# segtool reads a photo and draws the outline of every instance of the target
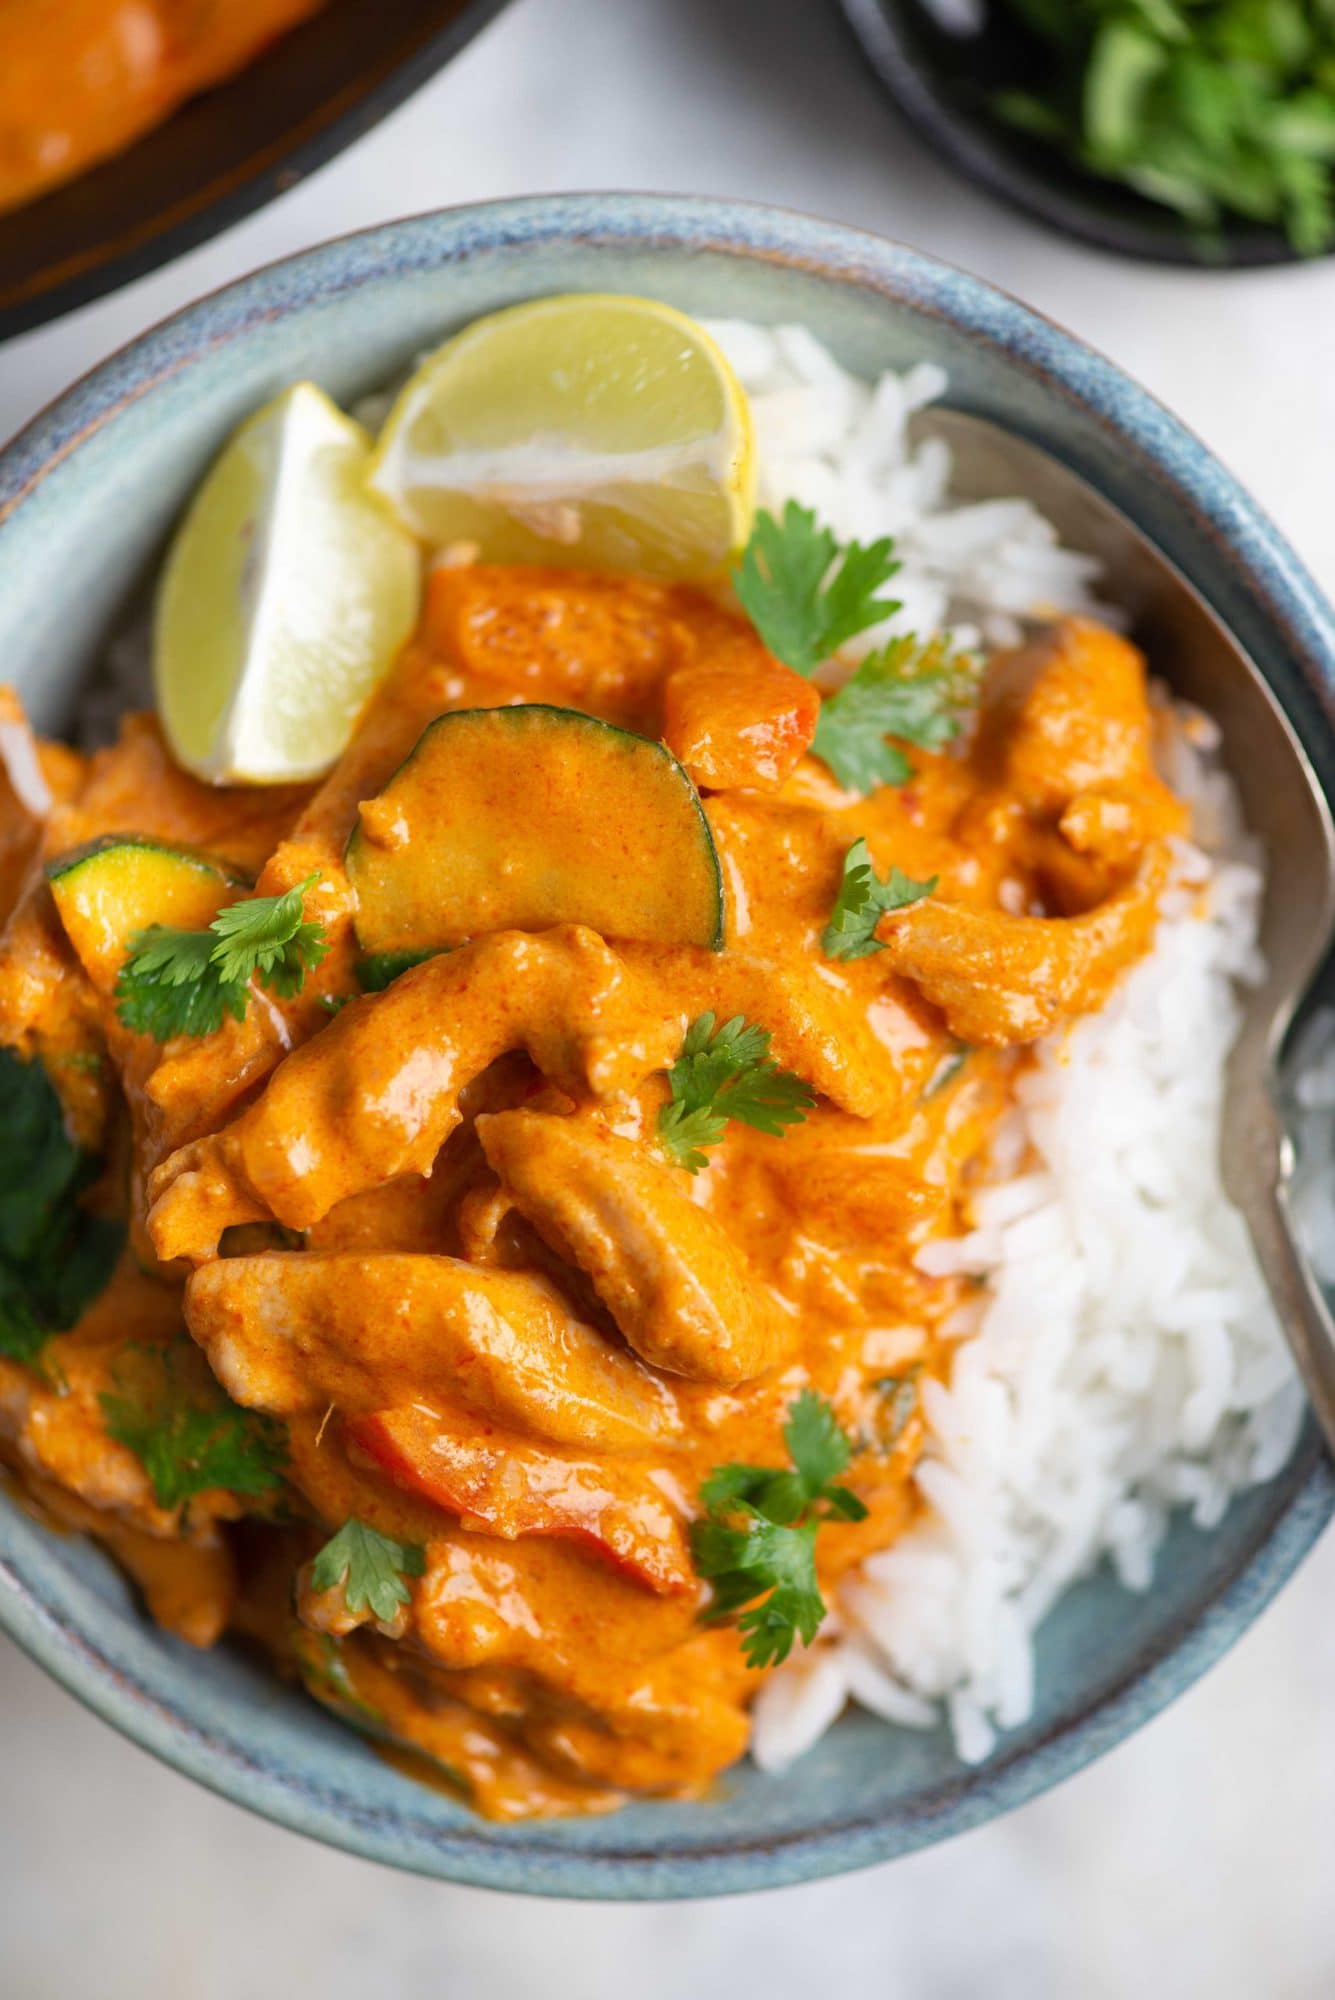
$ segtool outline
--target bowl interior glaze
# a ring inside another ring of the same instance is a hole
[[[1275,685],[1329,789],[1335,777],[1335,738],[1326,711],[1335,677],[1332,615],[1290,551],[1227,474],[1184,429],[1104,360],[1001,294],[928,259],[866,235],[767,209],[659,197],[567,196],[444,212],[344,239],[253,275],[168,321],[78,384],[0,456],[0,637],[6,669],[47,729],[67,718],[82,677],[210,458],[235,423],[291,380],[309,374],[345,401],[386,380],[451,327],[519,298],[575,289],[650,292],[693,312],[804,322],[860,373],[932,356],[952,371],[951,401],[1020,430],[1086,475],[1158,541],[1241,637]],[[1296,1566],[1335,1508],[1335,1482],[1310,1430],[1282,1476],[1238,1502],[1213,1534],[1174,1526],[1151,1594],[1130,1597],[1102,1572],[1072,1591],[1042,1631],[1035,1717],[978,1770],[960,1767],[943,1732],[916,1735],[849,1715],[783,1780],[741,1767],[704,1803],[645,1805],[588,1822],[495,1828],[380,1762],[362,1742],[237,1650],[200,1655],[154,1631],[111,1566],[81,1540],[51,1535],[0,1496],[0,1624],[93,1709],[174,1766],[279,1822],[383,1862],[463,1881],[558,1896],[692,1896],[774,1885],[864,1865],[967,1828],[1031,1796],[1095,1757],[1191,1683],[1243,1630]]]

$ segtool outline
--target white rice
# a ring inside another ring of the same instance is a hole
[[[945,393],[947,374],[934,363],[920,363],[900,375],[888,372],[872,387],[850,376],[806,329],[796,326],[767,329],[739,321],[708,322],[748,392],[758,445],[758,503],[776,512],[791,498],[810,508],[842,539],[894,538],[901,568],[890,586],[903,607],[897,615],[858,637],[849,653],[866,652],[894,633],[954,628],[962,645],[980,637],[994,646],[1015,643],[1024,617],[1077,612],[1121,623],[1116,608],[1100,602],[1094,588],[1101,568],[1096,559],[1062,547],[1056,531],[1028,500],[1021,497],[950,506],[951,452],[940,438],[910,442],[910,419]]]
[[[1102,1011],[1041,1044],[998,1134],[963,1237],[924,1246],[922,1268],[979,1279],[976,1301],[955,1318],[960,1339],[949,1381],[924,1387],[929,1440],[915,1479],[928,1508],[920,1524],[845,1582],[819,1642],[768,1679],[754,1707],[752,1754],[765,1769],[783,1768],[820,1736],[850,1699],[903,1727],[928,1727],[947,1717],[961,1758],[977,1762],[1032,1712],[1035,1632],[1064,1589],[1106,1559],[1128,1590],[1151,1588],[1156,1553],[1177,1508],[1208,1529],[1238,1491],[1273,1476],[1291,1454],[1304,1404],[1241,1218],[1225,1198],[1218,1167],[1224,1063],[1239,1022],[1238,984],[1255,979],[1262,868],[1215,755],[1214,726],[1163,702],[1160,732],[1166,775],[1194,809],[1196,845],[1181,843],[1154,950]],[[1098,563],[1061,547],[1052,528],[1024,498],[951,508],[949,452],[938,442],[909,445],[908,417],[945,390],[942,371],[926,364],[868,386],[852,379],[806,331],[723,323],[714,327],[751,397],[760,446],[762,504],[800,500],[844,537],[894,536],[904,566],[893,587],[905,605],[887,630],[950,628],[1005,644],[1025,618],[1063,610],[1108,615],[1095,596]],[[1335,1141],[1335,1018],[1322,1031],[1323,1081],[1312,1083],[1327,1158]]]

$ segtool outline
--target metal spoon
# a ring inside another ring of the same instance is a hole
[[[1054,457],[991,422],[964,413],[937,408],[915,419],[914,437],[937,436],[949,444],[954,460],[952,492],[966,502],[1024,494],[1053,522],[1066,544],[1103,560],[1111,598],[1129,611],[1138,643],[1176,691],[1202,707],[1222,728],[1225,757],[1249,823],[1262,836],[1272,862],[1283,856],[1282,893],[1273,871],[1263,910],[1260,940],[1267,968],[1263,983],[1243,993],[1244,1021],[1228,1067],[1222,1130],[1222,1171],[1226,1190],[1243,1214],[1286,1336],[1328,1446],[1335,1454],[1335,1321],[1295,1236],[1289,1195],[1295,1155],[1279,1111],[1278,1057],[1286,1031],[1330,949],[1335,928],[1335,822],[1302,745],[1256,664],[1176,567],[1113,505]]]

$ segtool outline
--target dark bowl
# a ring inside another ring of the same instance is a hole
[[[54,191],[0,218],[0,339],[8,338],[86,303],[187,251],[291,187],[374,126],[456,54],[503,6],[506,0],[336,0],[273,45],[235,78],[191,101],[132,146]]]
[[[1056,148],[1006,125],[989,107],[997,90],[1032,87],[1046,57],[1041,44],[1003,10],[999,0],[988,0],[986,26],[976,35],[949,34],[935,24],[922,0],[841,0],[842,9],[872,69],[913,130],[936,152],[974,182],[1047,226],[1105,251],[1154,262],[1209,269],[1256,267],[1304,262],[1279,229],[1236,219],[1208,236],[1168,210],[1111,181],[1083,172]]]

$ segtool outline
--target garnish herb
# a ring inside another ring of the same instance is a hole
[[[822,948],[827,957],[839,960],[858,959],[885,948],[874,932],[882,914],[907,907],[931,894],[937,885],[937,876],[918,882],[894,866],[883,883],[875,874],[866,840],[860,838],[847,850],[839,893],[822,937]]]
[[[227,1014],[243,1020],[250,978],[281,997],[291,998],[302,990],[307,972],[319,963],[328,950],[322,923],[304,920],[304,895],[320,878],[313,875],[280,896],[244,900],[221,909],[206,929],[192,931],[154,924],[136,936],[116,984],[117,1015],[126,1027],[164,1041],[176,1035],[203,1035],[217,1031]]]
[[[923,1102],[929,1101],[953,1083],[970,1055],[970,1046],[965,1043],[956,1043],[948,1054],[944,1056],[922,1091],[921,1098]]]
[[[737,1614],[747,1664],[759,1668],[780,1664],[788,1655],[797,1636],[810,1645],[827,1611],[817,1583],[814,1551],[819,1526],[828,1519],[856,1521],[866,1518],[866,1506],[846,1487],[836,1482],[849,1464],[853,1449],[827,1400],[812,1390],[804,1390],[791,1405],[782,1433],[792,1461],[790,1470],[731,1463],[713,1472],[700,1489],[707,1516],[693,1526],[692,1545],[697,1571],[714,1585],[714,1601],[706,1615],[712,1622]]]
[[[729,1120],[737,1120],[771,1136],[781,1136],[787,1127],[803,1121],[816,1096],[799,1077],[780,1068],[770,1056],[771,1033],[738,1015],[717,1028],[713,1012],[703,1013],[689,1026],[679,1056],[667,1074],[672,1100],[660,1109],[657,1126],[659,1138],[675,1162],[693,1174],[708,1164],[705,1149],[720,1143]]]
[[[1011,8],[1051,52],[1038,91],[1002,93],[995,102],[1002,118],[1056,145],[1086,168],[1175,211],[1210,238],[1230,212],[1283,229],[1297,251],[1312,256],[1335,246],[1335,11],[1326,0],[1008,0]]]
[[[831,530],[818,526],[813,512],[789,501],[780,520],[760,509],[734,581],[739,598],[768,649],[793,669],[809,678],[839,647],[902,608],[899,601],[879,594],[899,568],[889,537],[870,544],[839,543]],[[885,740],[889,735],[931,750],[942,747],[958,733],[961,711],[976,695],[976,666],[941,637],[924,643],[906,634],[869,653],[843,688],[824,701],[811,748],[846,789],[865,793],[882,784],[903,785],[913,768],[903,751]]]
[[[241,1409],[226,1397],[192,1347],[156,1347],[135,1343],[124,1348],[113,1371],[114,1388],[99,1397],[108,1436],[130,1449],[144,1466],[159,1506],[172,1510],[205,1490],[220,1489],[256,1499],[274,1493],[282,1477],[286,1456],[282,1427],[271,1419]]]
[[[840,545],[830,529],[817,526],[815,513],[789,500],[780,519],[762,509],[755,516],[752,533],[734,580],[738,597],[766,646],[777,658],[808,677],[843,644],[900,608],[898,601],[877,595],[898,569],[889,537],[866,545],[855,542]]]
[[[311,1573],[312,1586],[319,1592],[342,1586],[346,1609],[355,1615],[368,1610],[380,1622],[391,1622],[399,1606],[409,1601],[410,1593],[405,1578],[424,1574],[425,1552],[420,1545],[401,1543],[385,1535],[353,1515],[314,1557]]]
[[[0,1048],[0,1119],[7,1143],[0,1151],[0,1356],[31,1365],[52,1333],[69,1329],[109,1282],[126,1234],[120,1221],[88,1212],[79,1199],[99,1170],[98,1162],[70,1139],[58,1095],[40,1062],[21,1060],[11,1048]]]
[[[887,1376],[879,1378],[872,1385],[884,1399],[883,1418],[878,1430],[878,1442],[883,1449],[889,1450],[899,1441],[918,1405],[918,1384],[922,1371],[921,1364],[915,1364],[902,1376]]]
[[[881,785],[903,785],[912,775],[913,767],[901,749],[885,739],[892,736],[931,751],[942,748],[959,733],[962,711],[976,698],[977,666],[971,657],[955,653],[944,636],[922,643],[912,636],[897,637],[864,658],[846,685],[823,702],[811,750],[828,766],[844,789],[865,794]]]

